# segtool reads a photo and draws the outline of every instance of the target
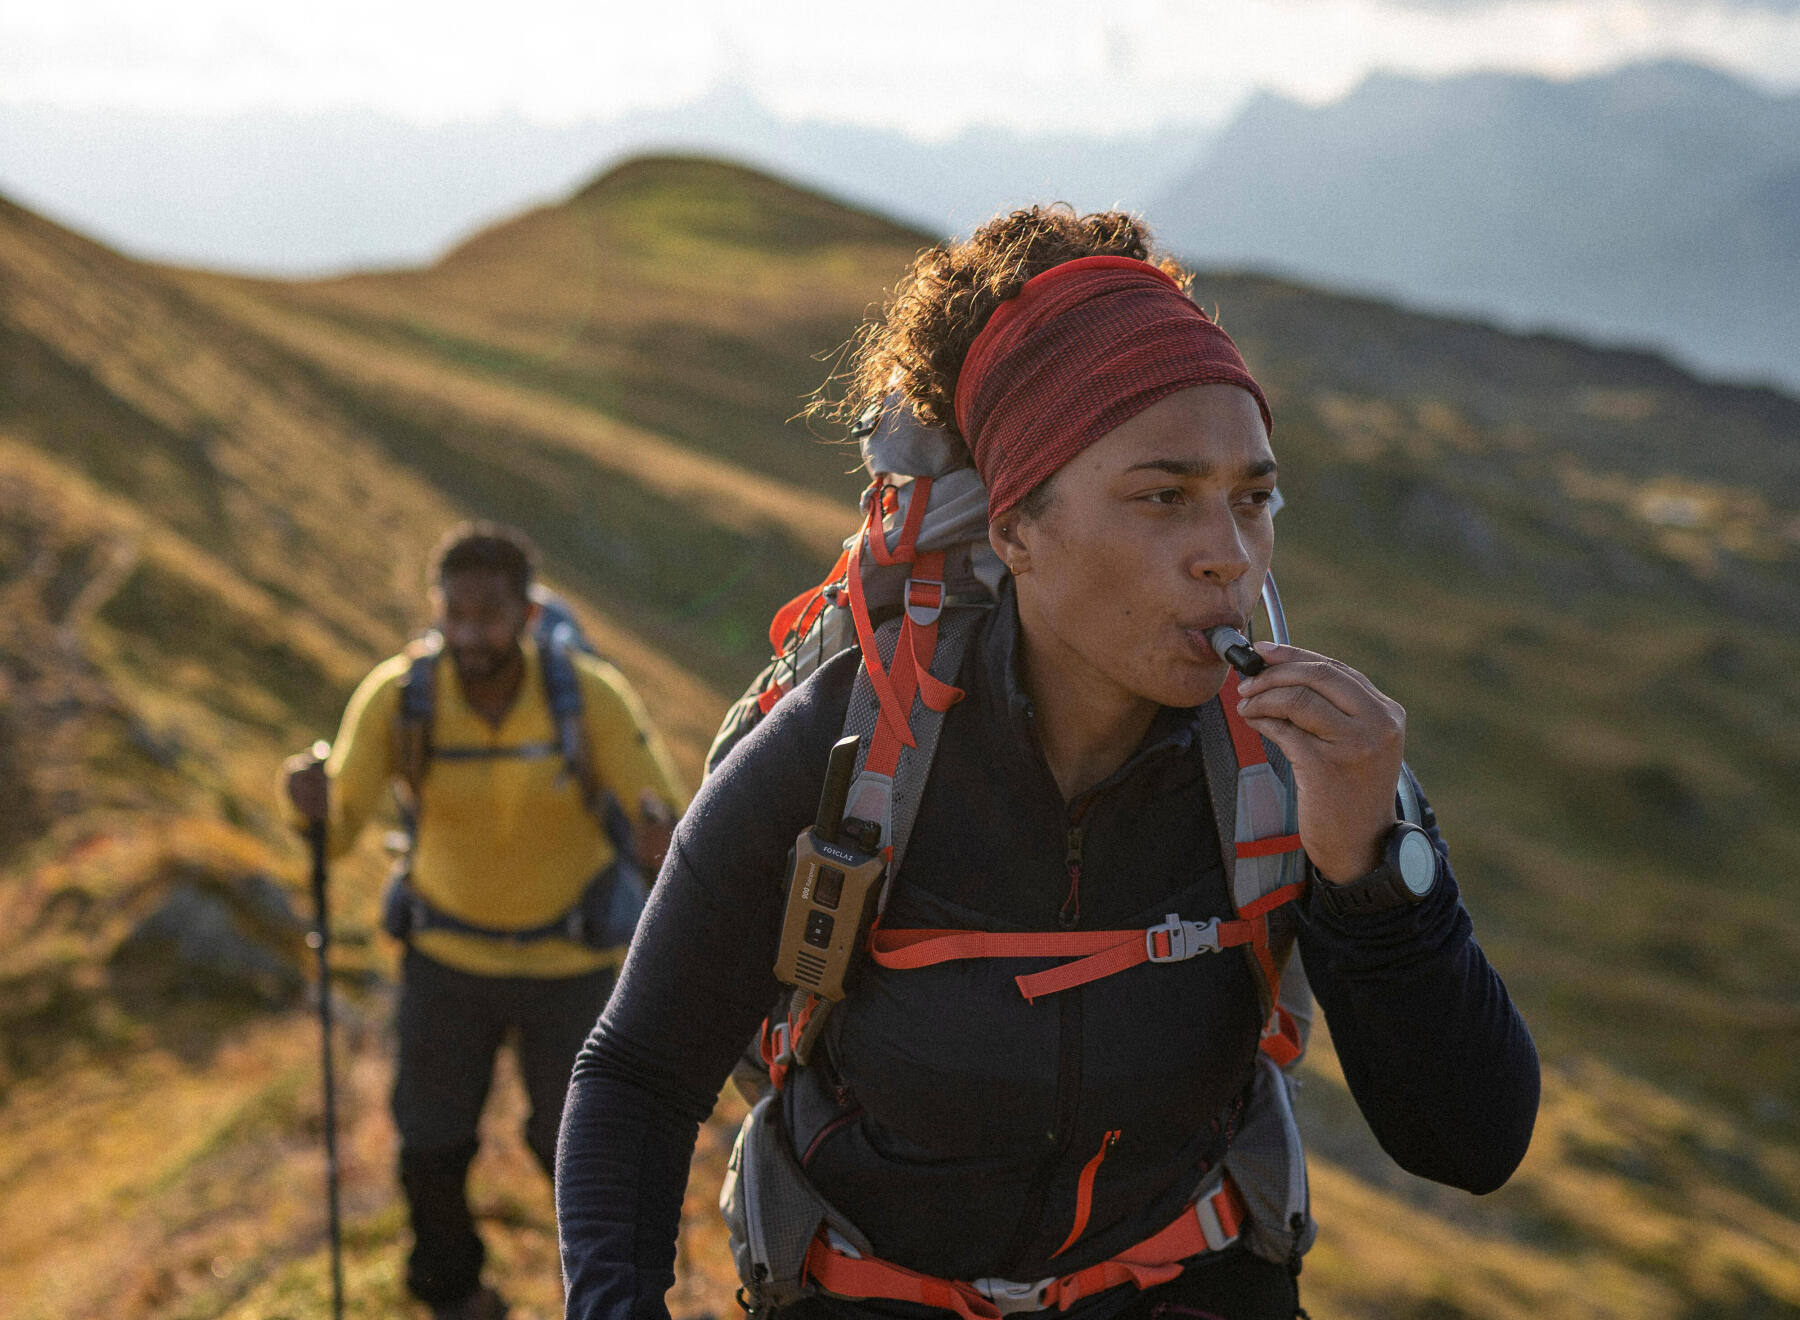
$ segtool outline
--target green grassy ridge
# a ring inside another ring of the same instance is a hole
[[[379,319],[327,304],[308,308],[310,313],[367,341],[426,352],[437,361],[562,399],[793,485],[853,500],[866,480],[852,450],[833,448],[799,416],[825,369],[795,371],[796,361],[812,364],[804,349],[789,354],[739,336],[693,333],[678,324],[634,330],[619,342],[601,345],[582,363],[514,350],[415,318]],[[747,377],[758,383],[751,398],[740,383]]]
[[[0,389],[0,429],[132,508],[126,538],[165,531],[219,563],[258,592],[290,603],[310,591],[308,620],[352,651],[368,649],[371,635],[399,622],[393,602],[368,591],[356,559],[392,545],[382,532],[341,519],[323,545],[304,544],[322,529],[292,505],[318,474],[308,466],[320,451],[352,464],[358,456],[351,447],[333,446],[342,426],[297,390],[288,356],[154,268],[130,261],[41,221],[0,230],[0,271],[28,296],[66,298],[82,274],[94,277],[55,328],[24,329],[0,307],[7,389]],[[374,617],[346,618],[336,607],[354,595]],[[293,446],[296,434],[311,431],[307,445]]]
[[[93,563],[106,554],[107,528],[73,526],[46,493],[0,469],[0,712],[0,763],[3,767],[7,810],[0,814],[0,874],[31,856],[34,848],[70,810],[139,808],[170,799],[171,777],[146,726],[119,693],[109,673],[72,644],[65,626],[69,612],[91,580]]]
[[[104,486],[139,503],[156,502],[161,519],[196,541],[215,548],[222,543],[227,525],[217,471],[207,457],[205,435],[179,435],[121,400],[80,366],[69,362],[35,338],[0,323],[0,361],[7,363],[4,389],[0,389],[0,423]]]
[[[675,156],[626,162],[561,203],[491,227],[425,269],[300,286],[260,285],[267,296],[299,302],[359,333],[387,335],[425,347],[440,357],[546,391],[809,489],[853,493],[852,463],[816,464],[811,432],[794,419],[827,375],[846,341],[930,236],[846,208],[824,196],[724,162]]]
[[[214,678],[201,695],[224,720],[269,736],[287,736],[297,726],[334,727],[340,707],[336,677],[268,625],[221,609],[203,586],[158,562],[142,562],[101,611],[100,620],[139,646],[138,666],[178,667],[184,661],[205,669]]]
[[[395,411],[365,392],[320,378],[316,386],[391,454],[465,508],[521,526],[539,546],[551,577],[677,656],[684,665],[724,689],[741,686],[767,660],[767,622],[779,605],[824,572],[814,556],[781,536],[751,536],[711,524],[697,511],[644,488],[622,474],[597,468],[574,453],[454,417],[423,422]]]
[[[698,155],[644,155],[621,163],[579,190],[572,200],[595,203],[630,215],[647,237],[674,231],[708,243],[713,250],[748,250],[805,255],[850,246],[910,242],[922,245],[934,241],[926,232],[867,210],[849,208],[832,197],[734,162]]]

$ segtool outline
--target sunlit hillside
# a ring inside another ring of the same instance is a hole
[[[189,1320],[326,1314],[316,1026],[309,1005],[301,855],[272,810],[273,767],[282,753],[326,735],[358,676],[421,623],[425,554],[447,522],[475,512],[524,524],[545,548],[547,570],[647,699],[691,775],[722,707],[760,663],[769,612],[828,563],[854,517],[852,459],[795,417],[844,341],[926,237],[716,161],[654,159],[625,165],[567,200],[480,233],[432,268],[293,285],[142,266],[0,201],[0,994],[0,1318]],[[1478,931],[1522,1003],[1546,1056],[1546,1107],[1526,1169],[1502,1192],[1479,1201],[1406,1179],[1373,1147],[1323,1047],[1305,1088],[1322,1238],[1303,1281],[1314,1316],[1768,1316],[1800,1313],[1800,928],[1792,900],[1800,862],[1800,401],[1698,382],[1657,360],[1426,317],[1253,278],[1206,275],[1198,286],[1270,387],[1286,497],[1277,563],[1297,640],[1357,663],[1410,709],[1409,755],[1440,809]],[[371,838],[335,877],[351,1314],[398,1315],[400,1243],[384,1033],[394,950],[371,927],[383,859]],[[501,1087],[475,1192],[500,1284],[526,1317],[558,1314],[549,1192],[516,1137],[520,1097]],[[702,1133],[674,1312],[732,1314],[732,1282],[712,1202],[729,1132],[719,1121]],[[226,922],[264,961],[185,960],[168,924],[187,912]]]

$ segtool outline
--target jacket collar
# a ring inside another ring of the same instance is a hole
[[[978,640],[977,699],[981,702],[985,721],[1015,755],[1024,756],[1041,768],[1043,760],[1034,723],[1034,704],[1024,684],[1021,628],[1015,592],[1010,578],[1003,583],[999,600]],[[1203,706],[1183,708],[1159,707],[1137,749],[1105,781],[1083,792],[1084,797],[1120,782],[1151,761],[1192,751],[1197,742]]]

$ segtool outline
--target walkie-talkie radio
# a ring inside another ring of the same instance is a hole
[[[885,864],[880,852],[880,826],[872,822],[844,818],[843,813],[856,768],[859,738],[848,735],[833,746],[815,824],[799,835],[795,847],[780,944],[773,972],[780,981],[833,1002],[845,998],[844,978],[873,918]]]

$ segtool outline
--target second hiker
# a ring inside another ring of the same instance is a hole
[[[329,762],[301,753],[284,766],[287,797],[299,821],[326,820],[331,854],[347,851],[391,784],[401,800],[411,842],[384,901],[383,924],[405,942],[393,1110],[400,1137],[400,1174],[415,1237],[407,1275],[408,1288],[443,1320],[477,1320],[504,1315],[504,1303],[480,1281],[485,1252],[467,1205],[465,1183],[498,1048],[511,1031],[530,1103],[525,1140],[546,1171],[553,1172],[557,1131],[574,1056],[605,1002],[645,890],[667,847],[672,813],[685,795],[636,695],[616,669],[585,652],[571,627],[543,628],[532,584],[535,553],[523,534],[490,523],[453,528],[436,555],[432,598],[438,625],[426,639],[372,670],[349,701]]]

